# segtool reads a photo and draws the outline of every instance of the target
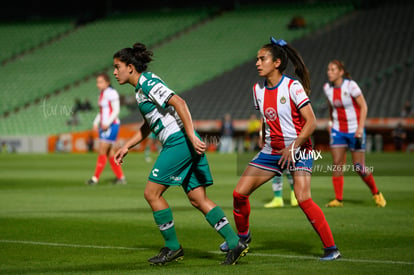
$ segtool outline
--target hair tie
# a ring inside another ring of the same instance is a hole
[[[287,42],[285,40],[281,39],[278,40],[273,37],[272,38],[271,36],[270,41],[273,45],[277,45],[278,46],[283,47],[287,45]]]

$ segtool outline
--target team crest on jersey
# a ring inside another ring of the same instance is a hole
[[[283,95],[280,99],[280,103],[283,104],[287,103],[286,102],[286,99]]]
[[[333,103],[334,107],[343,107],[342,101],[340,99],[336,99],[332,101],[334,102]]]
[[[268,120],[273,121],[275,121],[277,117],[277,114],[275,109],[271,107],[267,107],[269,108],[266,108],[265,112],[265,116]]]
[[[136,94],[136,99],[138,103],[139,104],[146,101],[150,101],[149,100],[144,94],[142,91],[142,89],[140,89]]]
[[[344,91],[343,95],[346,96],[348,96],[348,92],[346,91]]]

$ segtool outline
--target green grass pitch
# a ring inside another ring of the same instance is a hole
[[[149,266],[147,259],[156,254],[163,245],[162,238],[155,224],[149,207],[143,197],[143,191],[152,163],[145,163],[143,154],[133,153],[128,155],[123,166],[128,182],[126,186],[114,186],[109,182],[114,178],[108,164],[102,175],[100,185],[88,186],[83,183],[93,174],[97,154],[0,155],[0,274],[7,274],[86,274],[325,274],[414,274],[414,155],[402,153],[375,153],[367,155],[367,165],[373,169],[377,184],[387,200],[387,208],[376,208],[368,189],[355,173],[350,171],[346,174],[344,192],[345,207],[338,209],[330,209],[323,207],[333,196],[330,172],[322,170],[332,161],[330,155],[326,154],[314,163],[319,169],[312,178],[312,195],[314,200],[323,210],[332,230],[335,240],[343,255],[343,259],[332,262],[319,262],[318,258],[322,253],[322,244],[300,209],[289,205],[290,191],[285,179],[284,187],[285,207],[278,209],[266,209],[262,206],[272,198],[271,183],[266,183],[250,197],[252,211],[250,221],[253,240],[248,254],[236,266],[221,266],[224,255],[217,250],[222,239],[208,224],[202,214],[191,206],[181,188],[172,188],[166,192],[166,198],[173,211],[178,237],[185,251],[185,257],[183,261],[162,266]],[[210,198],[222,207],[234,227],[232,212],[232,191],[240,175],[238,171],[248,157],[210,153],[208,157],[215,183],[207,192]]]

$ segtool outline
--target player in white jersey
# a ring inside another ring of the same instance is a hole
[[[125,184],[126,182],[121,166],[116,165],[113,157],[115,152],[114,153],[113,145],[116,141],[120,125],[120,121],[118,117],[120,109],[120,105],[118,92],[110,85],[110,79],[108,75],[103,72],[96,77],[96,85],[100,92],[100,95],[98,101],[99,111],[93,123],[93,130],[99,132],[99,139],[100,139],[98,152],[98,156],[94,175],[85,183],[93,185],[98,183],[101,174],[109,158],[110,165],[116,177],[114,184]]]
[[[162,265],[172,261],[176,261],[184,258],[184,252],[177,238],[171,209],[163,196],[164,192],[171,186],[182,186],[191,204],[203,213],[208,222],[231,246],[222,264],[232,265],[248,252],[248,245],[242,242],[233,230],[221,208],[208,198],[206,194],[206,187],[213,184],[212,178],[205,153],[206,145],[195,132],[190,112],[184,100],[173,91],[154,73],[146,71],[148,63],[152,60],[153,53],[140,43],[135,43],[132,48],[124,48],[114,54],[114,75],[120,84],[128,83],[134,86],[139,109],[144,118],[144,122],[137,133],[115,154],[116,163],[122,163],[129,150],[148,136],[151,131],[158,137],[163,147],[150,173],[144,193],[145,198],[149,204],[153,212],[154,219],[165,241],[165,245],[156,256],[148,259],[149,263],[155,265]]]
[[[316,120],[308,96],[310,89],[310,78],[309,73],[299,53],[284,40],[277,40],[272,37],[270,43],[262,46],[258,52],[256,65],[259,75],[264,78],[263,82],[255,84],[253,88],[254,106],[260,111],[263,122],[262,130],[265,144],[262,150],[248,165],[233,192],[234,217],[239,236],[247,242],[251,241],[249,226],[250,207],[249,196],[258,188],[276,175],[281,176],[285,169],[289,169],[293,177],[295,194],[300,207],[321,239],[325,252],[320,260],[326,261],[338,259],[342,256],[335,244],[330,228],[321,209],[311,198],[311,186],[312,158],[310,152],[312,148],[310,137],[316,126]],[[296,75],[300,78],[301,82],[283,74],[288,64],[289,60],[294,64]],[[224,242],[220,247],[221,250],[227,250]]]
[[[330,105],[330,144],[334,167],[333,172],[332,179],[335,195],[335,199],[329,202],[326,207],[343,207],[343,192],[344,178],[342,168],[346,162],[346,149],[349,148],[352,155],[354,170],[358,173],[369,188],[372,194],[376,205],[380,207],[385,207],[386,201],[384,197],[377,187],[371,171],[365,167],[365,122],[367,115],[367,105],[361,90],[357,83],[351,79],[350,75],[345,68],[343,62],[337,60],[333,60],[328,63],[327,74],[329,82],[324,85],[324,91]]]

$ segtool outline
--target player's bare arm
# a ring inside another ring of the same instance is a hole
[[[124,146],[123,146],[115,153],[114,158],[117,165],[119,165],[123,163],[123,158],[127,155],[129,150],[141,142],[148,136],[150,132],[150,128],[147,122],[145,120],[144,122],[136,134],[130,139],[126,142]]]
[[[300,112],[305,121],[305,124],[302,129],[300,133],[294,142],[289,146],[279,151],[282,155],[281,160],[280,158],[279,163],[283,167],[287,165],[288,168],[291,163],[294,166],[295,161],[292,158],[292,153],[305,142],[306,142],[312,134],[316,128],[316,118],[312,109],[311,104],[307,104],[307,105],[301,108]]]
[[[195,134],[194,132],[194,128],[190,112],[185,101],[181,97],[177,95],[174,95],[169,99],[168,104],[174,107],[177,113],[181,119],[183,123],[186,133],[192,143],[195,150],[198,154],[202,154],[206,149],[206,144],[199,139]]]

